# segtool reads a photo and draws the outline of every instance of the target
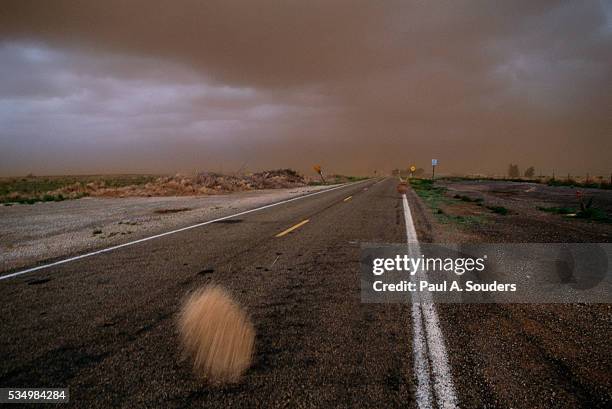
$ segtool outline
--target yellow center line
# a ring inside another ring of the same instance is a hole
[[[306,219],[287,229],[276,235],[275,237],[281,237],[287,234],[300,227],[309,222],[309,219]]]
[[[352,196],[349,196],[342,201],[346,202],[348,201],[351,200]]]

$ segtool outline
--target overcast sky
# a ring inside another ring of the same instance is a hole
[[[284,167],[308,170],[317,162],[329,171],[358,174],[415,164],[426,168],[434,157],[440,160],[440,172],[504,173],[509,162],[536,166],[537,172],[610,175],[612,165],[612,1],[358,1],[354,0],[214,1],[207,0],[55,1],[0,0],[0,175],[129,172],[189,172],[199,170],[234,171],[244,165],[250,170]]]

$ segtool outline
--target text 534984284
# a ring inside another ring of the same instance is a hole
[[[68,389],[64,388],[0,388],[0,403],[62,403],[68,402],[69,398],[69,394]]]

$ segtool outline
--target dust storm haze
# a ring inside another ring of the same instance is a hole
[[[131,172],[168,172],[202,170],[234,171],[243,166],[250,170],[285,167],[308,171],[315,162],[335,172],[363,174],[416,164],[425,168],[432,157],[440,159],[440,172],[477,173],[504,173],[509,162],[536,167],[536,172],[609,175],[612,134],[612,9],[609,2],[524,1],[520,2],[322,1],[1,1],[0,6],[0,175]]]

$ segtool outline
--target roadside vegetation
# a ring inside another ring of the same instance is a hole
[[[184,175],[178,174],[173,176],[155,175],[102,175],[80,176],[35,176],[0,178],[0,204],[7,206],[15,204],[33,204],[39,202],[61,201],[86,197],[183,196],[217,194],[250,190],[300,187],[309,185],[334,184],[358,181],[366,178],[341,175],[328,175],[324,183],[318,178],[308,178],[291,169],[277,169],[259,172],[229,175],[212,172],[203,172],[193,175]]]
[[[485,203],[484,199],[461,194],[455,194],[451,197],[448,192],[446,187],[436,185],[429,179],[413,179],[410,180],[411,185],[415,191],[428,206],[440,222],[445,223],[453,222],[462,224],[479,223],[484,222],[483,217],[471,215],[462,216],[450,214],[453,206],[461,203],[474,205],[488,210],[492,213],[501,216],[506,216],[512,214],[511,210],[503,206]],[[549,207],[536,207],[540,211],[555,214],[565,217],[605,223],[612,223],[612,218],[609,213],[605,210],[597,206],[592,197],[585,197],[584,192],[577,191],[577,201],[575,206]]]
[[[538,210],[567,217],[588,220],[606,223],[612,223],[612,217],[605,211],[592,205],[592,201],[589,201],[588,204],[581,203],[581,206],[577,208],[567,207],[537,207]]]
[[[595,205],[594,198],[595,197],[586,195],[583,191],[577,191],[576,195],[578,203],[578,208],[570,207],[538,207],[538,210],[561,215],[567,217],[574,217],[580,219],[592,220],[597,222],[612,223],[612,218],[609,213]]]
[[[599,182],[592,181],[586,182],[587,181],[579,182],[570,178],[566,179],[556,179],[552,178],[543,181],[540,183],[545,183],[550,186],[561,186],[578,187],[585,188],[608,189],[612,189],[612,184],[608,182],[601,181],[601,177]]]
[[[482,199],[472,199],[467,196],[457,195],[450,197],[447,193],[446,187],[437,186],[429,179],[421,179],[411,178],[410,184],[419,197],[423,200],[432,211],[438,221],[442,223],[448,224],[452,223],[460,225],[480,224],[485,222],[484,217],[476,215],[454,215],[445,210],[461,202],[470,202],[482,206]]]
[[[456,181],[502,181],[509,182],[532,183],[542,184],[550,186],[563,186],[579,188],[607,189],[612,189],[612,184],[601,176],[593,179],[579,181],[571,177],[560,179],[561,178],[545,177],[499,177],[477,176],[446,176],[437,179],[439,180]]]
[[[449,214],[453,206],[457,206],[461,203],[474,205],[481,208],[489,210],[492,213],[503,216],[510,214],[510,211],[506,207],[494,205],[485,205],[483,198],[476,198],[465,195],[457,194],[451,197],[448,193],[447,188],[435,185],[430,179],[421,179],[411,178],[409,182],[417,194],[431,209],[433,213],[439,221],[443,223],[474,224],[481,224],[486,222],[485,215],[461,215]]]
[[[75,176],[53,176],[39,177],[31,175],[24,177],[0,178],[0,203],[7,205],[15,203],[24,204],[33,204],[39,202],[61,201],[89,196],[101,187],[109,189],[143,185],[155,179],[155,176],[141,175],[111,175],[107,176],[97,175]]]
[[[490,210],[494,213],[501,215],[507,215],[509,212],[510,211],[506,208],[502,206],[486,206],[486,208]]]
[[[368,179],[368,177],[356,176],[351,176],[336,174],[332,174],[334,175],[329,175],[324,178],[325,182],[319,179],[309,180],[308,185],[312,186],[329,185],[360,181],[363,180]]]
[[[482,203],[484,199],[480,198],[474,198],[468,197],[470,196],[456,194],[453,197],[462,201],[467,202]]]

